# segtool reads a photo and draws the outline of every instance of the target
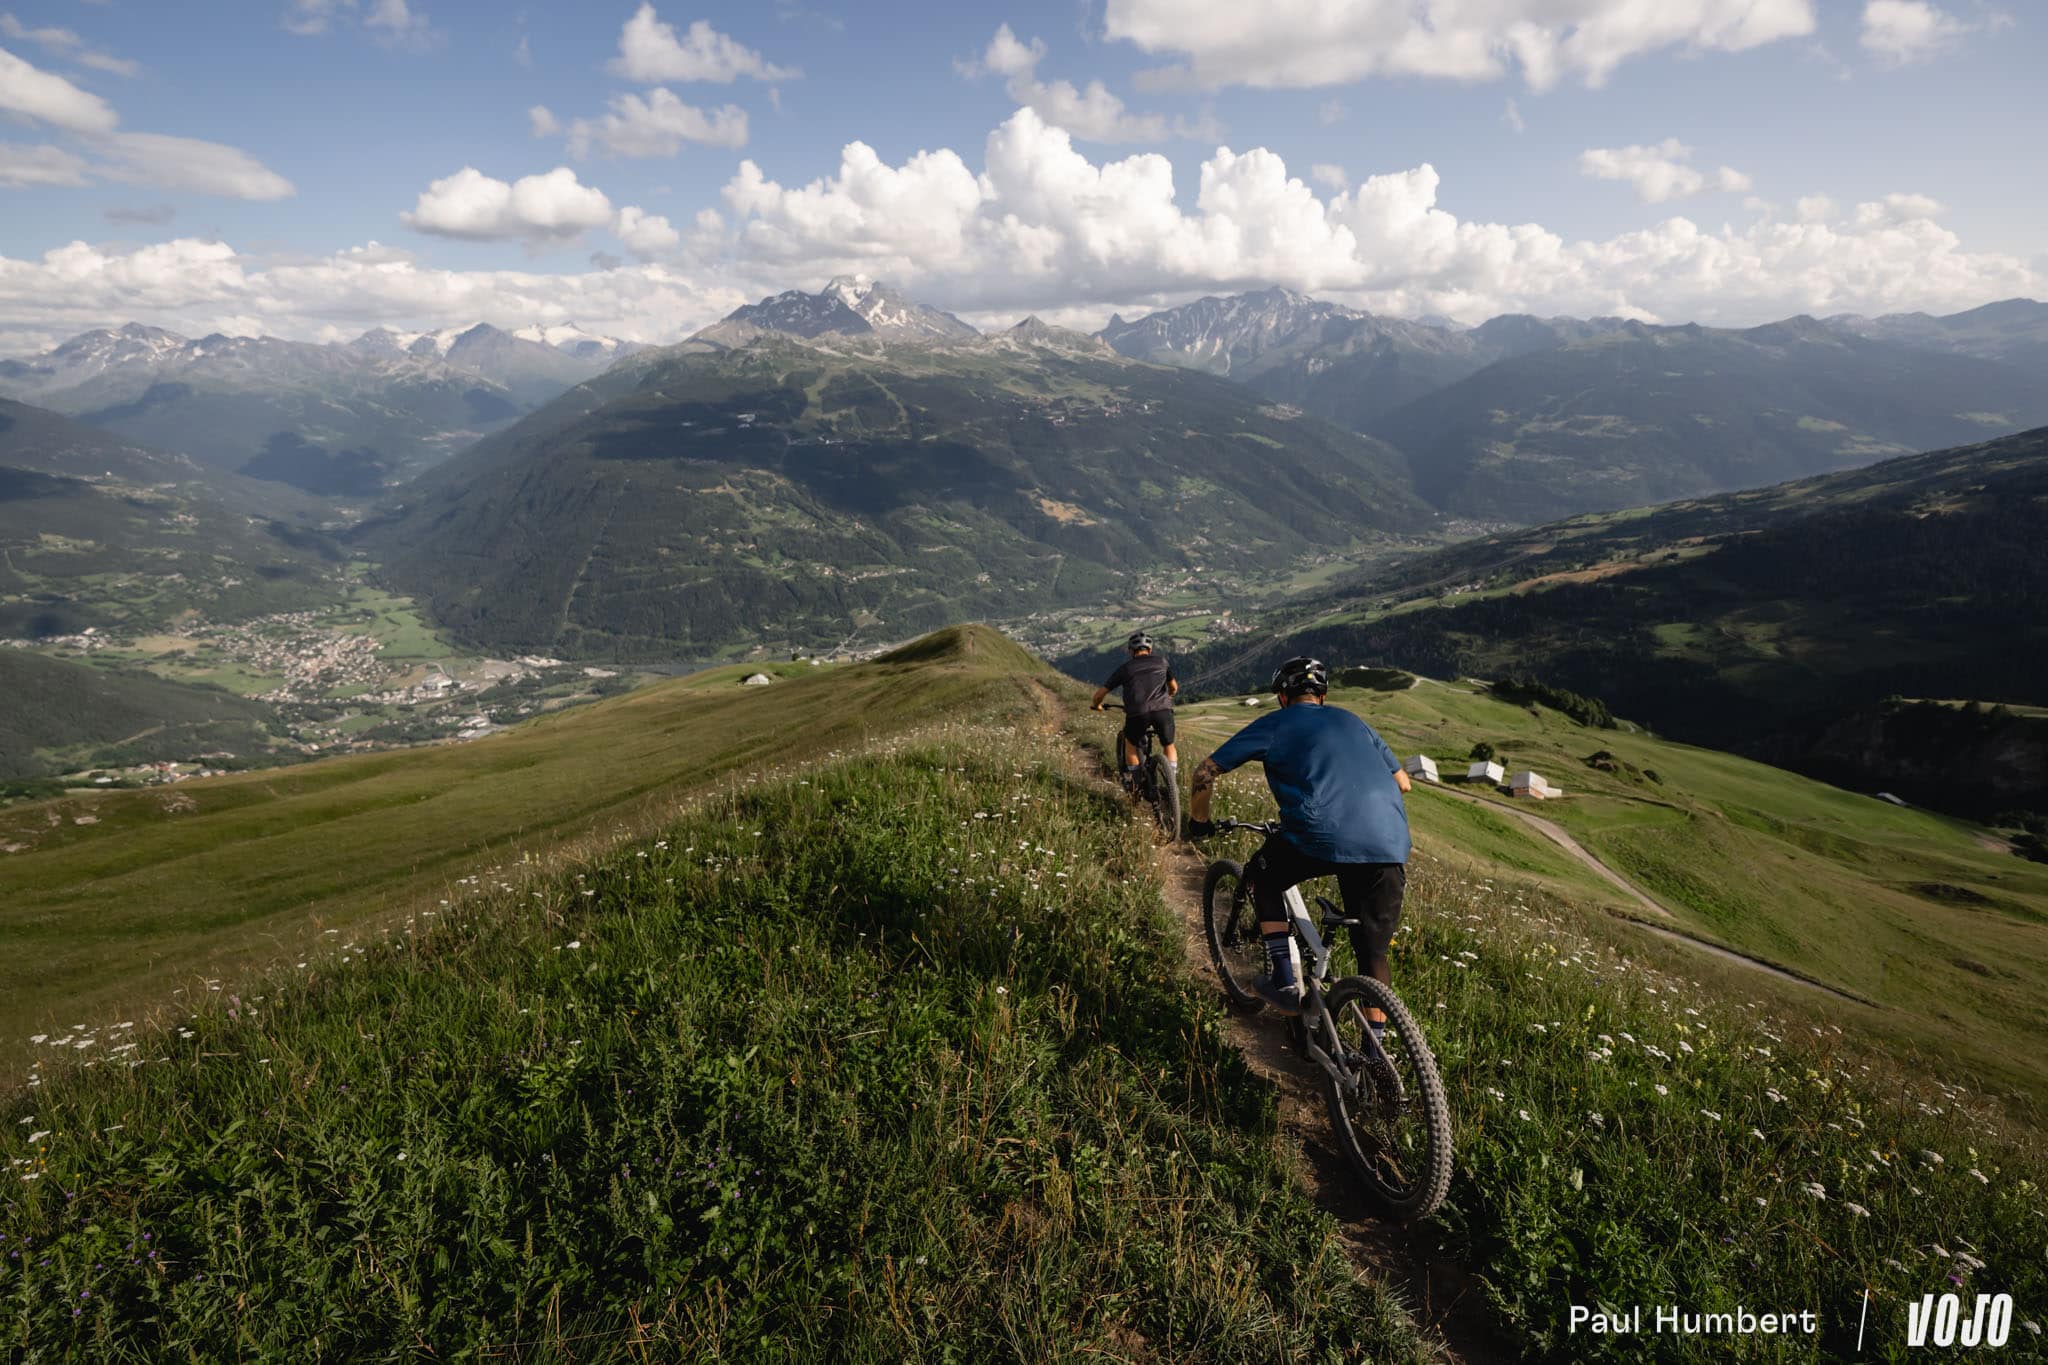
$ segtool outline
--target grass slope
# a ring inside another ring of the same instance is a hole
[[[23,1355],[149,1361],[177,1357],[859,1360],[1424,1360],[1428,1355],[1389,1295],[1360,1274],[1280,1160],[1269,1095],[1227,1049],[1209,992],[1183,975],[1140,834],[1099,788],[1064,777],[1064,740],[1031,737],[977,704],[947,728],[721,797],[576,872],[516,885],[476,860],[478,892],[436,919],[414,918],[254,988],[213,994],[174,1032],[115,1030],[98,1068],[55,1070],[0,1113],[0,1155],[10,1160],[1,1230],[0,1339]],[[974,663],[942,656],[895,676],[904,687]]]
[[[265,754],[276,741],[266,725],[270,714],[263,706],[214,688],[174,683],[139,670],[112,671],[9,649],[0,650],[0,692],[10,699],[0,718],[0,778],[32,777],[96,766],[187,758],[196,753],[225,750],[251,761]]]
[[[326,760],[285,769],[188,782],[166,790],[98,793],[0,810],[0,842],[26,846],[0,860],[0,935],[18,948],[0,958],[0,1036],[13,1040],[59,1013],[144,996],[193,969],[216,970],[276,953],[327,928],[346,928],[394,906],[418,904],[476,865],[516,863],[579,840],[610,840],[667,815],[679,798],[740,774],[797,764],[938,713],[1024,694],[1039,665],[1000,637],[971,629],[945,632],[932,662],[882,660],[843,669],[820,669],[770,688],[700,687],[683,678],[563,714],[540,718],[482,742]]]
[[[1605,906],[1635,919],[1653,916],[1505,810],[1512,806],[1554,822],[1673,913],[1672,927],[1868,1001],[1877,1008],[1843,1007],[1860,1027],[1999,1093],[2021,1092],[2030,1113],[2048,1098],[2048,1015],[2039,984],[2048,978],[2048,868],[1985,845],[1976,827],[1929,812],[1896,807],[1751,761],[1626,730],[1590,729],[1546,708],[1509,705],[1468,686],[1429,681],[1402,693],[1337,690],[1332,697],[1367,718],[1401,754],[1430,753],[1446,774],[1464,772],[1472,745],[1485,740],[1510,771],[1532,768],[1568,792],[1566,800],[1534,803],[1468,787],[1503,811],[1498,815],[1423,786],[1408,802],[1415,827],[1440,847],[1581,906]],[[1203,747],[1220,741],[1248,718],[1226,702],[1184,708],[1182,727]]]
[[[1214,646],[1188,661],[1187,676],[1229,686],[1263,682],[1274,661],[1303,650],[1346,662],[1384,661],[1439,676],[1526,674],[1603,699],[1617,712],[1679,737],[1986,813],[2039,798],[2044,780],[2001,753],[2011,737],[1929,737],[1910,745],[1869,742],[1885,697],[1965,695],[2022,704],[2048,701],[2048,561],[2037,526],[2048,501],[2048,429],[1805,482],[1573,521],[1475,541],[1414,560],[1269,621],[1257,644]]]

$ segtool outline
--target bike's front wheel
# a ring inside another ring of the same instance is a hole
[[[1154,755],[1148,759],[1146,782],[1155,817],[1161,830],[1170,841],[1177,841],[1180,835],[1180,798],[1177,781],[1162,756]]]
[[[1254,984],[1267,965],[1268,959],[1242,864],[1220,859],[1209,866],[1203,890],[1205,929],[1209,947],[1230,1004],[1251,1013],[1263,1008],[1265,1002],[1253,991]]]
[[[1326,1096],[1337,1143],[1383,1211],[1397,1221],[1410,1222],[1430,1215],[1446,1196],[1452,1172],[1452,1132],[1447,1099],[1433,1055],[1411,1013],[1387,985],[1365,976],[1350,976],[1338,981],[1325,998],[1329,1031],[1334,1031],[1338,1051],[1331,1053],[1350,1080],[1326,1076]],[[1375,1045],[1367,1011],[1376,1008],[1386,1015],[1385,1033]]]

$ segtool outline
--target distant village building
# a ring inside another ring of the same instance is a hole
[[[1434,783],[1441,782],[1437,763],[1427,755],[1418,754],[1407,759],[1403,767],[1413,778]]]
[[[1502,764],[1484,760],[1471,762],[1464,780],[1471,782],[1482,782],[1497,786],[1505,782],[1505,770]]]
[[[1242,700],[1241,705],[1247,707],[1256,707],[1261,705],[1261,699],[1257,697],[1247,697]]]
[[[746,686],[758,686],[769,685],[775,680],[767,674],[758,672],[749,675],[743,679],[741,685]]]
[[[1554,786],[1539,774],[1532,771],[1523,771],[1515,774],[1507,780],[1513,796],[1539,799],[1554,799],[1564,795],[1563,790]]]

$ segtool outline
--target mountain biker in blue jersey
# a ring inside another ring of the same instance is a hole
[[[1166,658],[1156,653],[1156,643],[1151,635],[1142,631],[1131,634],[1125,645],[1129,656],[1095,692],[1091,709],[1100,712],[1110,691],[1122,689],[1125,715],[1121,749],[1123,786],[1128,790],[1135,787],[1139,769],[1139,747],[1149,729],[1161,740],[1169,780],[1177,780],[1177,756],[1173,708],[1179,685]]]
[[[1217,778],[1249,761],[1260,761],[1280,812],[1281,831],[1269,838],[1245,868],[1270,966],[1254,987],[1260,997],[1283,1014],[1300,1015],[1302,993],[1284,899],[1286,890],[1311,877],[1334,876],[1338,881],[1358,963],[1373,978],[1391,985],[1387,950],[1401,914],[1411,840],[1403,796],[1412,784],[1391,749],[1369,725],[1351,712],[1324,704],[1330,677],[1323,661],[1298,656],[1280,665],[1270,684],[1280,706],[1241,730],[1201,764],[1194,775],[1188,838],[1212,835],[1211,796]]]

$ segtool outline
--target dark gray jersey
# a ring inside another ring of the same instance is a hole
[[[1150,653],[1131,657],[1119,667],[1103,685],[1106,690],[1122,689],[1124,707],[1127,713],[1138,714],[1170,710],[1174,704],[1168,683],[1175,681],[1169,662],[1162,654]]]

